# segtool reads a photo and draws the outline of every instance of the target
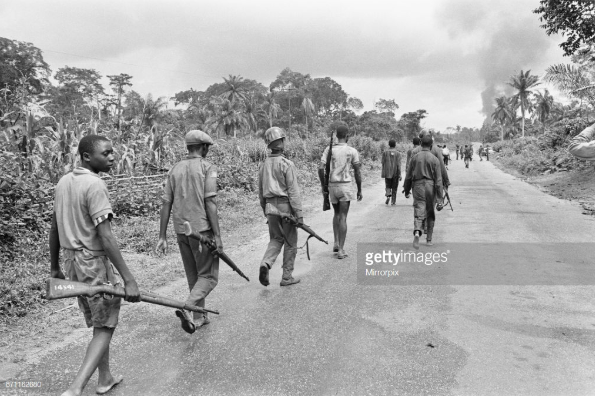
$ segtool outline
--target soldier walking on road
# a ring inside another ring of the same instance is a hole
[[[472,146],[466,145],[464,147],[464,155],[465,167],[468,168],[469,168],[469,162],[472,160],[473,150]]]
[[[361,201],[363,197],[361,190],[361,179],[359,153],[356,149],[347,145],[348,135],[348,127],[345,125],[339,125],[336,130],[337,143],[333,145],[330,168],[330,173],[328,191],[325,191],[324,174],[329,148],[326,148],[321,158],[321,164],[318,171],[323,191],[323,194],[328,193],[330,202],[334,210],[333,224],[334,240],[333,252],[337,252],[337,258],[342,259],[348,257],[344,249],[344,245],[347,232],[347,217],[350,206],[350,202],[355,199]],[[353,192],[351,173],[353,167],[357,190],[357,195]]]
[[[219,225],[217,209],[217,167],[204,159],[214,141],[207,133],[199,130],[191,130],[184,136],[188,152],[187,157],[176,164],[169,172],[162,199],[163,203],[161,211],[159,239],[155,250],[166,254],[168,249],[166,235],[170,214],[173,214],[173,222],[190,292],[185,304],[205,307],[205,299],[218,284],[219,258],[217,254],[223,252],[223,247]],[[183,329],[190,334],[198,328],[211,323],[206,313],[193,312],[193,322],[185,311],[177,309],[176,314],[181,320]],[[217,249],[212,252],[206,244],[185,235],[184,222],[189,222],[192,228],[208,239],[214,239]]]
[[[381,177],[385,178],[386,196],[385,204],[388,205],[390,199],[393,206],[395,203],[399,181],[401,180],[401,154],[396,149],[396,141],[391,139],[389,142],[389,149],[383,152],[382,161],[382,172]]]
[[[456,156],[456,160],[460,159],[459,158],[459,154],[460,148],[459,144],[456,144],[456,148],[455,150]]]
[[[430,149],[432,146],[432,137],[428,134],[421,139],[421,151],[413,155],[404,183],[404,192],[407,199],[409,197],[411,190],[413,190],[414,222],[414,238],[413,245],[415,249],[419,249],[419,239],[422,234],[425,221],[427,228],[427,244],[432,246],[432,238],[435,221],[435,216],[434,205],[436,201],[439,206],[442,206],[443,188],[443,183],[439,160],[431,153]]]
[[[266,160],[260,165],[259,174],[259,196],[260,204],[268,222],[270,240],[260,265],[259,280],[264,287],[269,285],[269,272],[283,247],[283,274],[280,286],[293,285],[301,281],[292,277],[297,250],[297,244],[298,240],[297,227],[288,222],[282,220],[281,216],[268,214],[267,205],[272,205],[280,212],[288,213],[296,217],[298,223],[303,223],[302,200],[297,178],[297,171],[293,162],[284,156],[285,133],[283,129],[276,127],[267,129],[264,136],[265,142],[271,151]]]

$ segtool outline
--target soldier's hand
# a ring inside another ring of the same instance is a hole
[[[304,224],[303,219],[303,217],[299,217],[298,219],[297,217],[297,223],[300,224]]]
[[[56,270],[58,271],[51,271],[51,277],[54,278],[61,279],[65,279],[65,275],[64,274],[61,270],[61,269]]]
[[[168,246],[167,240],[163,238],[160,238],[155,248],[155,252],[159,254],[160,253],[167,254]]]
[[[220,253],[223,253],[223,244],[221,238],[221,236],[215,236],[215,239],[216,249],[211,252],[216,256]]]
[[[360,190],[359,192],[358,190],[357,195],[357,200],[360,201],[363,199],[363,196]]]
[[[141,301],[140,300],[140,292],[138,288],[138,286],[135,280],[130,280],[127,282],[125,282],[125,295],[126,293],[125,300],[133,303]]]
[[[329,193],[328,186],[323,186],[321,189],[321,191],[323,195],[327,195]]]

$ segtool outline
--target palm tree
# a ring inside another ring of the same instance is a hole
[[[273,122],[278,116],[281,111],[281,107],[276,101],[274,92],[271,92],[264,96],[264,101],[261,105],[261,107],[264,113],[263,113],[266,119],[269,124],[269,128],[273,126]]]
[[[253,132],[257,130],[258,126],[258,118],[262,117],[264,112],[260,106],[258,102],[259,96],[254,92],[249,92],[246,96],[244,103],[244,109],[248,126],[250,131]]]
[[[495,99],[497,105],[495,110],[492,114],[492,119],[500,124],[501,132],[500,140],[503,141],[504,139],[504,128],[507,123],[509,123],[512,118],[512,115],[510,99],[505,96],[503,96]]]
[[[310,129],[308,127],[308,116],[312,116],[315,112],[315,108],[313,103],[310,97],[307,96],[303,98],[303,99],[301,107],[304,110],[305,118],[306,129]]]
[[[224,92],[220,96],[228,100],[233,103],[236,103],[245,100],[248,93],[245,84],[244,79],[240,76],[235,76],[229,75],[229,79],[223,78],[226,88]]]
[[[545,135],[545,130],[546,122],[549,117],[553,107],[554,99],[546,88],[544,93],[538,92],[536,94],[535,115],[537,119],[541,122],[542,126],[542,131]]]
[[[595,85],[589,75],[589,70],[587,67],[583,66],[576,67],[572,65],[558,64],[549,67],[546,71],[544,78],[546,81],[551,82],[561,91],[571,96],[579,99],[588,101],[591,106],[595,108]]]
[[[248,120],[241,104],[234,103],[227,99],[219,97],[216,97],[210,102],[214,110],[213,113],[206,123],[207,128],[217,132],[217,138],[219,138],[219,134],[222,130],[227,136],[232,134],[235,139],[237,136],[237,131],[243,128],[248,128]]]
[[[529,99],[532,92],[530,89],[540,84],[538,76],[530,75],[530,69],[525,74],[522,69],[518,76],[511,76],[511,81],[507,83],[518,91],[514,98],[520,104],[521,112],[521,133],[524,138],[525,116],[526,111],[531,111],[532,105]]]

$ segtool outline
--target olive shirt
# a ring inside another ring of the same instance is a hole
[[[444,164],[444,160],[442,150],[435,145],[432,145],[432,147],[429,151],[439,160],[439,166],[441,170],[441,179],[447,188],[450,184],[449,178]],[[412,149],[412,158],[418,153],[423,150],[421,146],[418,146]]]
[[[109,201],[109,194],[106,184],[97,174],[85,168],[77,167],[71,172],[63,176],[58,183],[55,189],[54,211],[55,211],[59,237],[61,247],[66,249],[79,251],[85,249],[96,255],[105,254],[96,229],[97,225],[113,216],[111,205]]]
[[[212,230],[206,212],[205,198],[217,196],[217,167],[201,157],[189,157],[177,163],[170,171],[168,175],[162,198],[164,201],[172,204],[172,213],[174,229],[177,234],[185,234],[184,222],[188,221],[191,225],[192,229],[198,232],[202,232]]]
[[[425,179],[434,181],[439,197],[443,196],[443,182],[440,168],[440,164],[434,153],[431,152],[429,148],[423,148],[418,152],[413,154],[411,160],[410,166],[405,179],[404,186],[404,190],[407,195],[410,192],[413,185],[413,182]]]
[[[383,152],[382,157],[382,171],[381,176],[382,178],[391,179],[395,177],[400,177],[401,171],[401,155],[395,148],[391,148]]]
[[[284,154],[269,154],[266,160],[260,165],[259,172],[259,198],[261,206],[264,210],[267,198],[286,197],[296,217],[298,218],[302,217],[302,200],[297,178],[297,170],[293,162],[282,155]]]
[[[595,161],[595,124],[594,124],[584,129],[584,130],[578,135],[573,138],[568,148],[569,152],[576,157],[583,160]]]

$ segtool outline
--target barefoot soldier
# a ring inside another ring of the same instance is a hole
[[[469,162],[472,160],[473,150],[472,146],[466,145],[465,146],[464,153],[464,157],[465,167],[468,168],[469,168]]]
[[[280,216],[269,213],[267,206],[271,205],[280,212],[292,214],[296,218],[298,223],[303,224],[302,203],[300,190],[297,178],[297,171],[294,163],[283,155],[285,140],[285,133],[283,129],[276,127],[271,127],[265,133],[264,138],[267,145],[272,151],[260,166],[259,171],[259,198],[261,206],[268,222],[270,240],[260,265],[259,276],[260,283],[265,286],[269,285],[269,272],[283,247],[283,274],[280,286],[287,286],[299,283],[301,279],[296,279],[292,277],[297,250],[297,244],[298,240],[297,227],[288,222],[283,220]]]
[[[347,145],[348,137],[348,129],[347,125],[339,125],[336,129],[336,135],[338,143],[334,144],[332,150],[328,191],[325,185],[324,180],[325,167],[327,162],[329,147],[326,148],[321,158],[321,163],[318,171],[323,191],[323,195],[327,192],[334,211],[333,223],[334,239],[334,244],[333,251],[337,253],[337,258],[342,259],[348,257],[344,249],[344,245],[347,232],[347,222],[346,220],[350,206],[350,202],[355,199],[361,201],[363,197],[361,190],[361,179],[359,153],[356,149]],[[353,192],[351,173],[353,167],[357,189],[357,195]]]
[[[125,282],[126,302],[140,302],[140,293],[135,280],[123,259],[111,230],[110,224],[113,214],[106,185],[98,176],[98,172],[108,172],[111,168],[114,160],[112,144],[107,138],[97,135],[91,135],[81,138],[78,149],[82,165],[61,178],[55,189],[54,211],[49,239],[51,258],[51,277],[57,278],[83,282],[88,284],[119,283],[116,269]],[[118,322],[121,298],[104,299],[101,295],[91,297],[78,297],[78,303],[88,327],[93,327],[93,337],[89,344],[82,364],[73,382],[63,395],[80,395],[92,374],[98,369],[98,383],[96,393],[103,394],[122,381],[122,376],[113,377],[110,371],[109,360],[109,348],[112,336]],[[65,274],[61,271],[59,263],[59,252],[61,247],[63,251]]]
[[[414,221],[414,236],[413,247],[419,249],[419,238],[421,237],[425,221],[427,228],[427,244],[432,246],[432,238],[435,220],[434,204],[436,200],[438,205],[442,205],[443,189],[443,183],[440,168],[439,160],[431,153],[432,139],[428,133],[421,140],[421,151],[413,155],[411,162],[404,184],[404,192],[406,197],[409,197],[411,190],[413,190]]]
[[[171,213],[173,213],[173,223],[190,291],[186,304],[205,308],[205,299],[218,283],[219,265],[218,253],[224,252],[220,233],[217,209],[217,167],[204,159],[213,141],[209,135],[199,130],[191,130],[184,136],[188,152],[187,157],[176,164],[169,172],[162,199],[159,240],[155,249],[166,254],[168,246],[166,238],[167,227]],[[176,314],[180,319],[184,330],[191,334],[198,328],[211,323],[206,313],[193,312],[193,322],[184,310],[177,310]],[[189,222],[192,229],[216,243],[216,249],[211,252],[210,248],[202,242],[185,235],[185,222]]]
[[[382,159],[382,170],[381,177],[385,179],[385,183],[386,193],[385,191],[386,199],[385,204],[388,205],[390,199],[393,206],[395,203],[399,181],[401,180],[401,154],[396,149],[396,142],[392,138],[389,142],[389,149],[383,152]]]

